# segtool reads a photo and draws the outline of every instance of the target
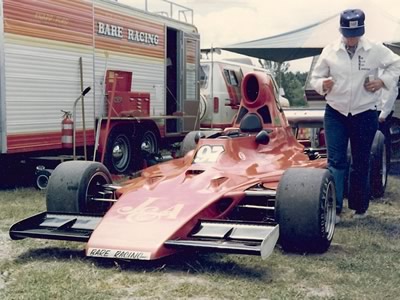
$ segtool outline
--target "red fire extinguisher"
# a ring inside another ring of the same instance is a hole
[[[61,134],[61,138],[62,148],[69,148],[69,149],[73,147],[73,121],[71,118],[72,115],[71,112],[62,110],[63,114],[63,119],[61,123],[62,127]]]

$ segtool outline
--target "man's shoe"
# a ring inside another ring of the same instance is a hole
[[[368,213],[366,212],[360,213],[356,212],[353,216],[353,219],[365,219],[368,215]]]

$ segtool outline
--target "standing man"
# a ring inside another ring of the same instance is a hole
[[[371,145],[378,127],[378,117],[376,111],[376,107],[381,89],[391,89],[396,84],[395,80],[400,74],[400,57],[394,53],[382,44],[373,42],[363,37],[365,30],[365,13],[359,9],[350,9],[342,12],[340,16],[340,31],[342,38],[324,48],[312,74],[311,84],[316,91],[326,97],[327,102],[324,119],[328,156],[328,166],[335,179],[337,202],[337,211],[338,217],[342,209],[343,203],[344,177],[347,164],[347,148],[350,141],[353,162],[350,178],[348,201],[349,208],[355,211],[354,218],[360,219],[366,217],[369,204],[369,166]],[[378,77],[378,69],[383,71]]]

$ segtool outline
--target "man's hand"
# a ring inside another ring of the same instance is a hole
[[[334,84],[334,80],[333,82],[332,78],[327,78],[327,79],[323,81],[323,92],[325,93],[329,93],[331,90]]]
[[[380,79],[376,79],[368,82],[364,85],[366,90],[373,93],[378,90],[382,88],[384,85],[383,81]]]

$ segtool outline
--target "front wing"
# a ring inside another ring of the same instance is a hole
[[[197,225],[187,237],[168,240],[164,243],[165,246],[176,249],[191,249],[230,253],[243,254],[260,255],[264,259],[271,255],[279,236],[279,227],[277,224],[261,222],[218,220],[200,220]],[[64,213],[60,214],[43,212],[21,221],[13,225],[10,229],[10,237],[13,239],[33,238],[63,240],[82,242],[87,242],[102,218],[101,216],[68,214]],[[115,252],[114,258],[135,259],[142,259],[149,260],[151,256],[121,249]],[[94,251],[87,251],[87,256],[106,257],[110,257],[111,249],[97,249]]]
[[[200,220],[198,225],[188,238],[184,239],[169,240],[164,243],[167,246],[178,248],[194,248],[200,250],[209,250],[217,252],[224,252],[242,254],[260,255],[264,259],[271,255],[279,236],[279,225],[275,224],[269,224],[262,222],[247,222],[220,220]]]

